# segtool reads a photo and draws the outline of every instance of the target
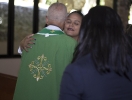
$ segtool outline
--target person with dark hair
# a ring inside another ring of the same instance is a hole
[[[132,100],[132,57],[128,52],[128,48],[129,42],[124,31],[122,22],[119,16],[116,11],[115,12],[112,8],[105,6],[98,6],[91,8],[89,12],[85,16],[82,21],[82,22],[79,35],[79,42],[74,53],[74,57],[71,64],[67,66],[63,74],[60,90],[60,95],[59,100]]]

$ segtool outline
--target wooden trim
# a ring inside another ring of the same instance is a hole
[[[14,46],[14,0],[9,0],[8,7],[8,35],[7,48],[7,53],[9,57],[12,56],[13,56]]]
[[[15,55],[11,56],[5,55],[0,55],[0,59],[4,59],[8,58],[6,59],[13,58],[21,58],[21,55]]]
[[[5,74],[0,73],[0,100],[13,100],[13,97],[16,85],[17,79],[17,77]]]
[[[113,0],[113,8],[117,13],[117,1],[119,0]]]
[[[8,79],[17,80],[17,77],[5,74],[1,73],[0,72],[0,77],[2,77]]]
[[[96,0],[97,7],[98,6],[100,5],[100,0]]]
[[[33,13],[33,32],[34,34],[38,32],[38,28],[39,18],[39,7],[38,6],[39,0],[34,0],[34,4]]]

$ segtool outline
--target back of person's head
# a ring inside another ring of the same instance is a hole
[[[91,58],[94,60],[95,64],[96,67],[99,72],[109,72],[110,70],[110,66],[113,66],[113,70],[114,70],[118,73],[120,71],[124,73],[128,71],[127,58],[126,59],[127,52],[126,47],[127,49],[127,44],[123,26],[122,22],[118,14],[112,8],[105,6],[97,6],[90,9],[90,10],[83,19],[82,24],[80,30],[80,34],[79,32],[80,38],[79,43],[76,49],[75,54],[73,60],[73,62],[77,59],[87,54],[91,54]],[[117,65],[121,64],[120,65],[120,66]]]
[[[54,24],[58,23],[57,24],[65,21],[65,20],[67,16],[67,9],[65,5],[61,3],[53,3],[49,8],[47,13],[48,23],[49,24],[50,24],[54,23],[52,24],[56,23]]]

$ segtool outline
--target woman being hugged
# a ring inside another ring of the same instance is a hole
[[[128,50],[129,42],[125,34],[122,22],[119,16],[114,10],[109,7],[103,6],[98,6],[91,8],[87,15],[86,14],[82,22],[79,35],[79,42],[77,46],[75,51],[74,56],[72,63],[66,68],[63,76],[62,79],[60,94],[60,99],[58,100],[131,100],[132,98],[132,69],[131,71],[132,65],[132,58],[130,54],[129,56]]]
[[[82,20],[84,16],[80,11],[74,11],[69,14],[68,15],[64,24],[64,31],[66,34],[67,35],[71,37],[77,41],[78,41],[79,37],[77,36],[79,36],[79,32]],[[29,48],[31,48],[31,45],[36,43],[35,42],[34,39],[35,41],[35,39],[31,37],[35,34],[29,34],[31,35],[27,35],[20,43],[20,48],[18,49],[18,53],[20,53],[21,54],[23,50],[28,51]]]

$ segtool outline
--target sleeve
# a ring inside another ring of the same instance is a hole
[[[22,52],[19,45],[18,52],[21,56],[22,54]]]
[[[83,91],[83,86],[82,77],[80,71],[78,67],[74,65],[69,65],[65,70],[63,75],[61,83],[60,90],[59,100],[81,100],[81,95]]]

